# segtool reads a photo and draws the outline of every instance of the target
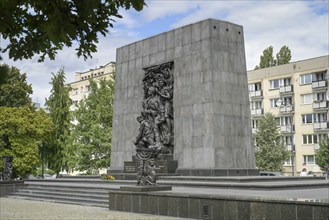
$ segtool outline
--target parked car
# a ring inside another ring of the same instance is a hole
[[[265,171],[260,171],[260,176],[284,176],[283,173],[279,172]]]

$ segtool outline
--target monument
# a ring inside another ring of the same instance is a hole
[[[152,167],[155,161],[154,170],[164,169],[158,173],[164,172],[190,176],[228,176],[259,175],[255,165],[251,134],[250,117],[243,32],[242,26],[219,20],[209,19],[179,28],[139,41],[117,49],[115,95],[114,106],[111,164],[109,171],[112,175],[123,175],[127,173],[137,173],[137,167]],[[146,174],[138,174],[139,181],[155,182]],[[146,162],[147,157],[156,159],[154,161]],[[159,164],[166,164],[159,168]]]

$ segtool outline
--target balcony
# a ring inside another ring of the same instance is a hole
[[[325,80],[321,80],[323,81],[317,81],[312,83],[312,89],[315,90],[323,89],[326,90],[327,88],[327,84]]]
[[[292,113],[294,109],[293,106],[294,105],[287,105],[289,106],[282,105],[280,108],[280,112],[283,113]]]
[[[314,125],[314,129],[317,130],[324,130],[328,129],[328,122],[315,122]]]
[[[250,99],[257,98],[262,98],[263,96],[262,97],[263,93],[262,95],[262,90],[257,90],[259,91],[250,91],[249,93],[249,97]]]
[[[293,126],[289,125],[281,125],[280,127],[280,131],[283,133],[290,133],[294,132],[294,124]]]
[[[293,146],[291,144],[287,144],[286,146],[286,150],[291,151],[293,150]]]
[[[285,93],[292,93],[293,91],[293,85],[286,85],[288,86],[284,86],[279,88],[280,94]]]
[[[319,101],[315,101],[313,104],[313,109],[315,110],[320,109],[324,109],[328,108],[328,105],[326,100],[323,100]]]
[[[261,108],[259,109],[251,109],[251,116],[261,116],[263,113],[263,109]]]

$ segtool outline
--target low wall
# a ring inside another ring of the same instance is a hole
[[[24,181],[19,180],[17,181],[0,181],[0,197],[6,196],[24,187]]]
[[[316,220],[325,220],[329,219],[329,205],[328,201],[315,201],[307,200],[301,201],[281,199],[283,200],[244,197],[205,195],[189,195],[170,193],[140,193],[114,190],[109,192],[109,209],[113,210],[140,213],[198,219],[244,219],[242,220],[253,219],[274,219],[278,220],[282,219],[297,220],[301,219]]]

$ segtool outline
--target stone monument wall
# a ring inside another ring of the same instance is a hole
[[[172,30],[117,49],[115,94],[114,107],[111,164],[110,172],[122,172],[124,168],[124,161],[129,161],[135,153],[135,146],[133,142],[138,132],[139,124],[136,119],[141,114],[143,95],[142,81],[144,74],[144,69],[156,65],[174,61],[174,96],[173,100],[174,118],[174,159],[178,161],[178,172],[185,175],[227,175],[227,170],[254,170],[255,166],[251,135],[250,116],[243,32],[242,26],[219,20],[209,19],[203,21]]]

